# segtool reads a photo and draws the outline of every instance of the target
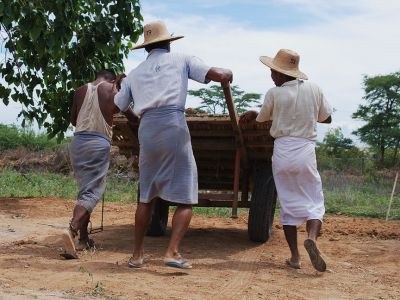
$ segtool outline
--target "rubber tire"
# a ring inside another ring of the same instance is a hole
[[[272,227],[274,218],[277,196],[276,190],[271,167],[265,167],[254,170],[254,186],[251,198],[248,223],[248,236],[251,241],[264,243],[269,239],[272,233]]]
[[[149,227],[147,231],[147,235],[156,237],[160,236],[164,236],[166,233],[167,226],[168,220],[169,206],[167,202],[163,200],[159,199],[160,200],[154,200],[156,201],[153,206],[152,218],[151,219]]]

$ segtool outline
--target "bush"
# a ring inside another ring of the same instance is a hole
[[[0,124],[0,152],[9,149],[14,149],[20,146],[24,147],[32,151],[38,151],[50,148],[54,148],[58,145],[56,139],[49,139],[46,134],[42,133],[37,134],[30,128],[26,129],[18,127],[14,125],[8,125]],[[70,139],[65,139],[62,144],[66,143]]]

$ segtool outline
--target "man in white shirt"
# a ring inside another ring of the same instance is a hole
[[[271,68],[271,77],[276,86],[267,92],[260,113],[253,111],[247,112],[241,116],[241,122],[247,122],[253,120],[260,122],[272,120],[270,135],[275,138],[272,165],[273,174],[281,207],[281,215],[280,220],[283,225],[285,236],[291,251],[291,257],[286,261],[288,265],[294,268],[300,268],[300,257],[297,245],[297,227],[306,221],[308,236],[304,243],[314,268],[322,272],[326,270],[326,264],[317,248],[316,241],[320,231],[325,210],[321,179],[317,169],[315,150],[316,130],[316,123],[330,123],[332,110],[319,87],[315,84],[303,81],[307,76],[298,69],[300,57],[296,52],[286,49],[281,49],[274,58],[264,56],[260,57],[261,62]]]
[[[157,21],[144,26],[144,43],[131,49],[145,48],[149,54],[146,60],[133,70],[123,79],[119,93],[115,97],[115,103],[121,111],[125,111],[132,102],[134,114],[140,117],[139,136],[140,149],[139,168],[140,198],[135,217],[135,242],[133,254],[129,261],[128,266],[132,268],[138,268],[143,265],[144,237],[150,220],[153,201],[158,198],[175,203],[177,207],[172,220],[172,232],[168,248],[165,255],[164,262],[167,266],[179,268],[192,268],[190,264],[182,258],[178,250],[180,242],[188,228],[192,217],[192,205],[198,203],[197,169],[192,150],[190,136],[184,114],[188,83],[189,78],[202,83],[207,83],[211,80],[219,82],[225,82],[232,81],[232,74],[230,70],[209,67],[196,57],[183,54],[170,52],[170,42],[184,36],[170,36],[163,22]]]

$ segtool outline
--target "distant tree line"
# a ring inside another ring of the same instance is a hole
[[[318,143],[318,151],[320,159],[331,165],[335,164],[344,164],[339,168],[348,166],[351,160],[356,164],[358,160],[362,168],[373,163],[374,167],[390,167],[399,166],[400,130],[400,71],[386,75],[372,76],[363,76],[364,99],[364,103],[359,105],[355,113],[353,113],[352,118],[364,121],[364,125],[357,130],[353,132],[364,143],[370,147],[364,149],[360,149],[354,144],[352,139],[344,136],[341,128],[335,128],[330,130],[325,136],[322,142]],[[188,94],[197,97],[201,99],[201,103],[197,110],[212,114],[227,114],[227,108],[223,92],[220,86],[214,85],[209,88],[202,88],[198,90],[190,90]],[[253,93],[247,93],[242,90],[235,84],[232,88],[232,94],[238,113],[242,113],[252,107],[260,105],[261,94]],[[327,162],[330,158],[331,162]]]

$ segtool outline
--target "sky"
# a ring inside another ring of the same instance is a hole
[[[171,33],[186,37],[172,43],[171,51],[191,54],[199,57],[210,66],[230,68],[234,75],[234,83],[247,92],[256,92],[264,95],[269,88],[273,87],[269,69],[259,61],[259,56],[265,55],[273,57],[280,48],[292,49],[300,54],[300,69],[308,75],[310,81],[317,83],[322,89],[327,99],[335,109],[332,125],[319,125],[318,136],[320,141],[329,128],[341,127],[346,135],[356,139],[350,133],[363,124],[351,118],[352,114],[363,101],[363,90],[362,81],[364,75],[372,76],[392,73],[400,70],[400,19],[398,15],[400,8],[400,0],[337,0],[333,1],[317,0],[188,0],[163,1],[158,0],[142,0],[141,4],[144,23],[163,19]],[[15,118],[20,108],[19,104],[11,103],[7,108],[0,104],[1,113],[0,123],[21,123]],[[127,73],[147,57],[145,51],[142,49],[131,52],[124,62]],[[186,107],[197,107],[199,100],[188,97]],[[198,83],[190,82],[189,89],[196,89],[204,86]]]

